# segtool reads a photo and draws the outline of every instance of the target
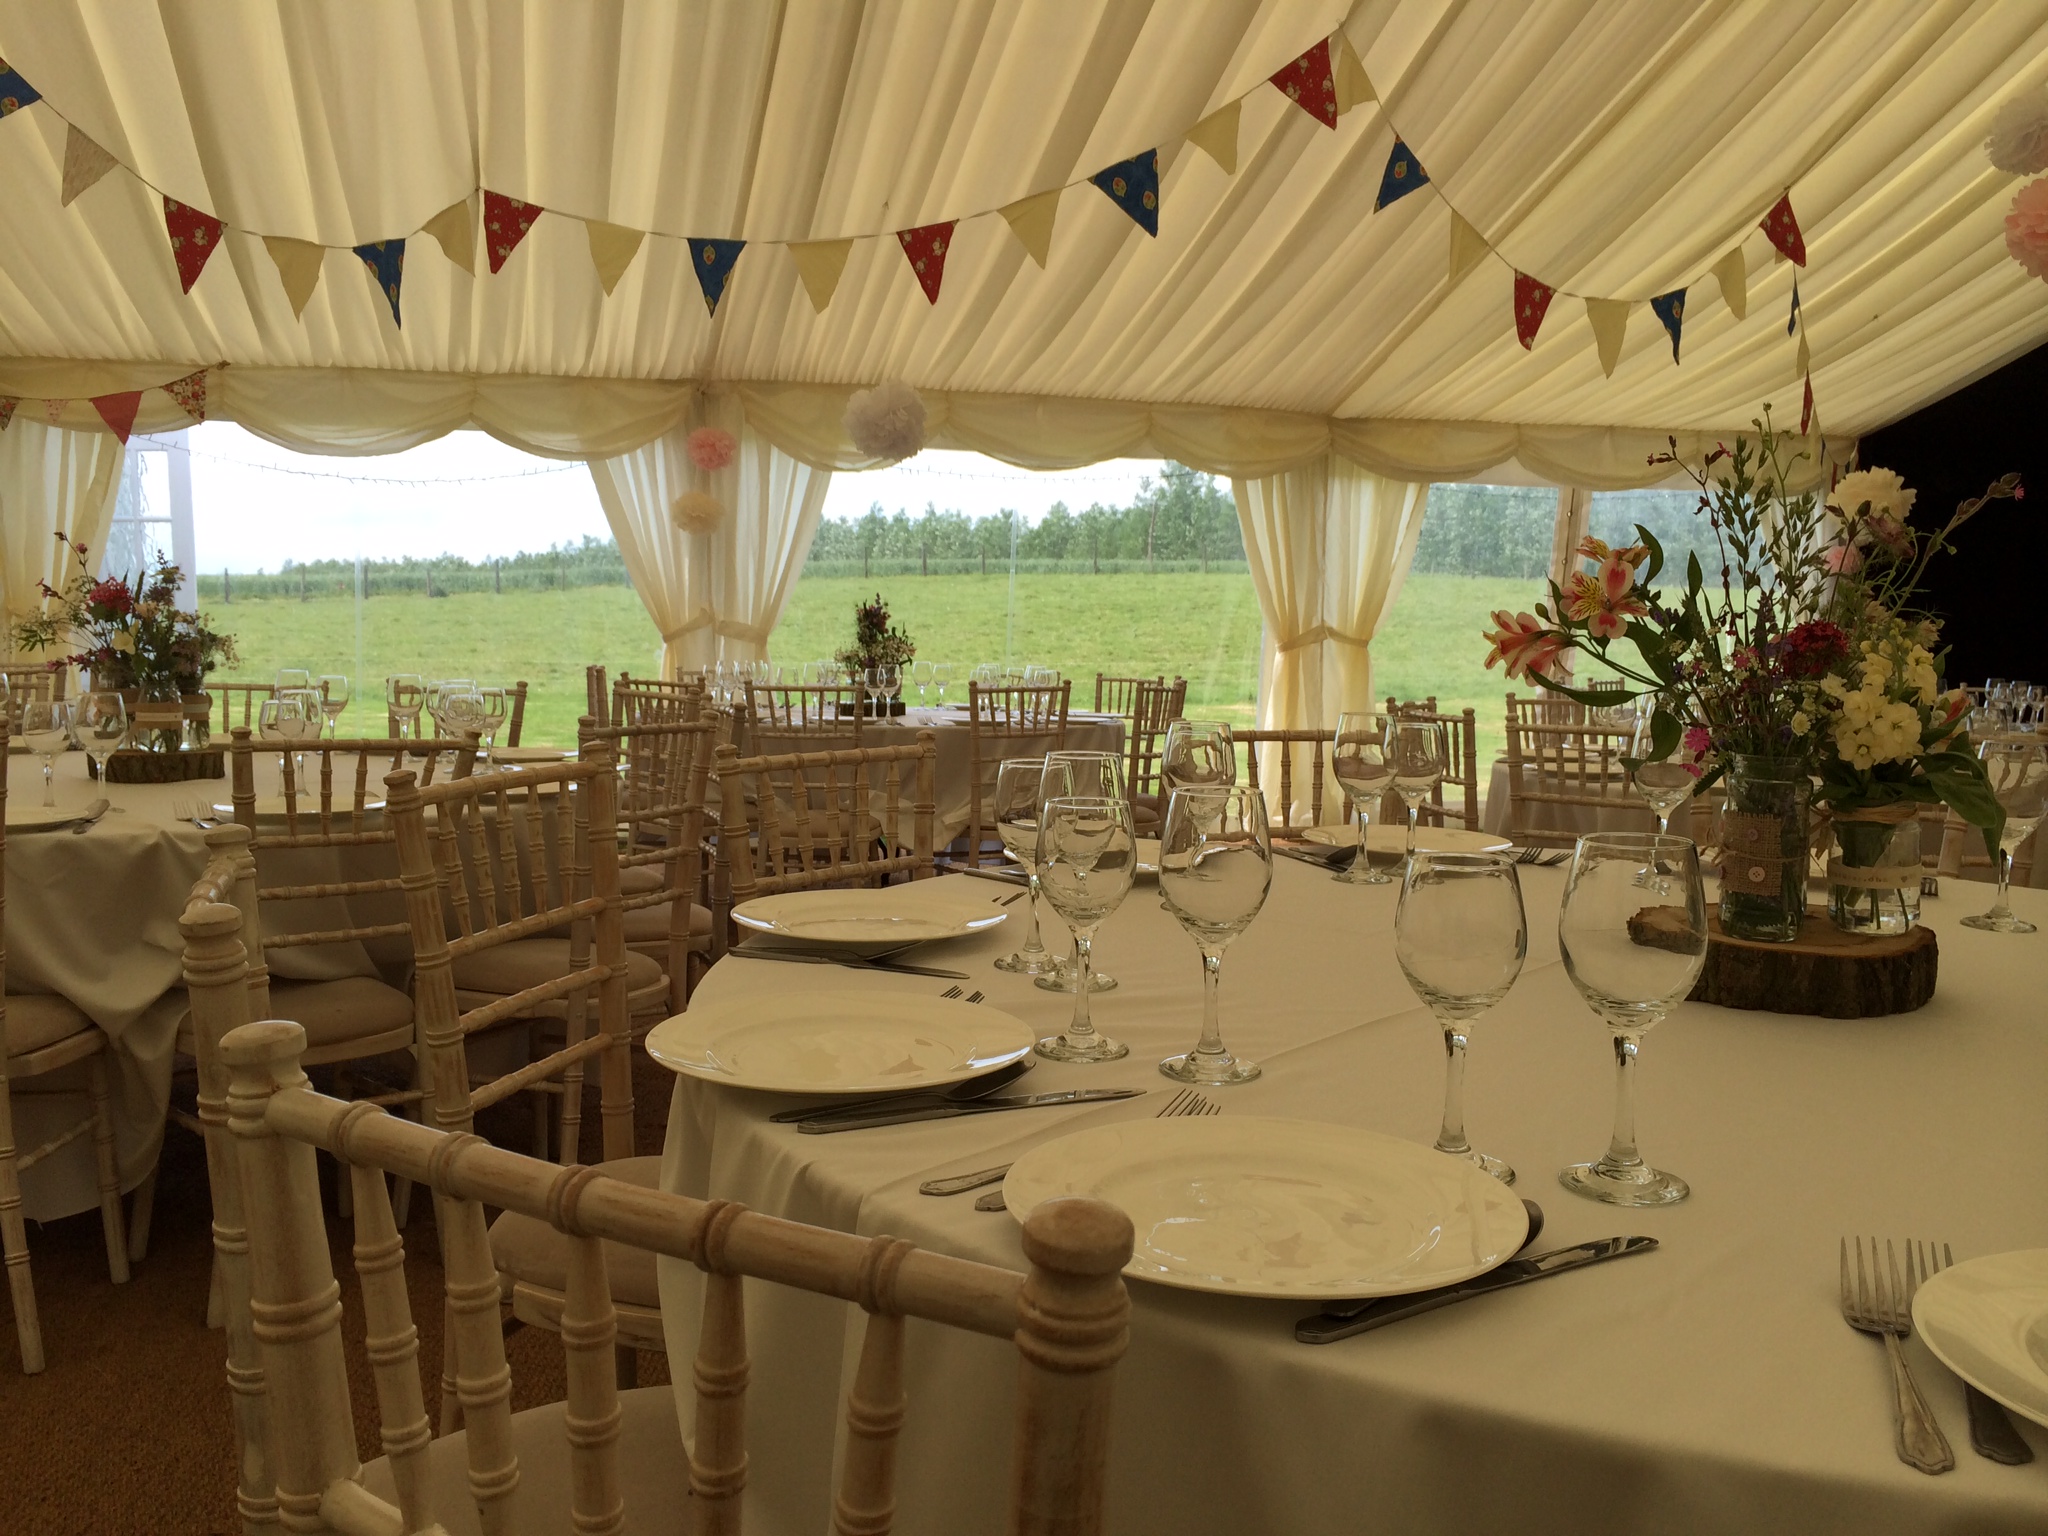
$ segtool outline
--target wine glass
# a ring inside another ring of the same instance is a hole
[[[1652,729],[1653,710],[1644,710],[1637,722],[1630,756],[1636,761],[1630,777],[1638,793],[1657,816],[1659,834],[1669,834],[1671,817],[1693,793],[1697,777],[1691,754],[1683,746],[1683,733],[1668,753],[1658,754]]]
[[[1504,1183],[1513,1184],[1515,1171],[1504,1160],[1476,1151],[1467,1140],[1464,1123],[1464,1079],[1470,1022],[1504,997],[1519,975],[1527,952],[1527,925],[1515,863],[1501,854],[1460,854],[1424,851],[1412,856],[1405,868],[1395,919],[1396,957],[1408,982],[1442,1026],[1448,1059],[1442,1124],[1435,1149],[1467,1160]]]
[[[1397,714],[1388,718],[1384,743],[1385,756],[1392,773],[1392,788],[1402,801],[1407,817],[1406,859],[1415,857],[1415,835],[1419,811],[1446,773],[1448,754],[1444,728],[1435,722]]]
[[[998,969],[1034,977],[1051,972],[1055,960],[1042,945],[1037,907],[1039,891],[1035,865],[1037,837],[1045,763],[1042,757],[1003,760],[998,766],[992,814],[1006,852],[1025,871],[1030,882],[1027,900],[1028,926],[1026,940],[1020,950],[993,962]]]
[[[1566,973],[1590,1007],[1606,1022],[1613,1035],[1617,1074],[1616,1110],[1610,1147],[1599,1161],[1569,1166],[1558,1175],[1566,1188],[1599,1201],[1626,1206],[1662,1205],[1686,1199],[1690,1189],[1681,1178],[1645,1165],[1636,1147],[1634,1112],[1634,1070],[1642,1036],[1689,994],[1707,954],[1707,925],[1697,846],[1689,839],[1660,834],[1598,833],[1578,839],[1560,910],[1559,941]]]
[[[901,692],[901,668],[893,663],[867,668],[865,675],[867,690],[874,703],[874,713],[877,718],[885,718],[893,714],[893,699]]]
[[[933,680],[934,672],[934,664],[927,660],[913,661],[911,672],[913,682],[917,690],[919,708],[925,707],[928,690]]]
[[[1038,1040],[1035,1050],[1048,1059],[1077,1062],[1108,1061],[1128,1055],[1128,1046],[1098,1034],[1090,1018],[1093,937],[1098,926],[1123,902],[1135,874],[1135,841],[1129,804],[1121,798],[1062,797],[1046,800],[1041,809],[1036,856],[1039,884],[1049,903],[1074,934],[1077,975],[1074,1016],[1065,1033]]]
[[[1331,760],[1332,774],[1347,793],[1356,812],[1358,837],[1357,853],[1349,867],[1334,877],[1338,882],[1359,885],[1383,885],[1393,883],[1389,874],[1372,868],[1367,847],[1371,809],[1392,786],[1392,770],[1385,751],[1385,718],[1371,712],[1345,712],[1339,718]]]
[[[1980,751],[1991,788],[2006,815],[1997,850],[1997,896],[1993,907],[1983,914],[1964,916],[1962,924],[1981,930],[2005,933],[2033,933],[2037,925],[2013,915],[2007,897],[2013,853],[2034,832],[2048,809],[2048,760],[2040,743],[2009,740],[1985,742]]]
[[[1262,908],[1271,885],[1272,855],[1264,796],[1258,788],[1234,786],[1186,788],[1171,793],[1162,826],[1159,882],[1167,906],[1201,951],[1204,980],[1204,1014],[1200,1038],[1194,1049],[1160,1062],[1160,1073],[1183,1083],[1220,1086],[1251,1081],[1263,1071],[1257,1063],[1234,1057],[1222,1044],[1219,1001],[1222,954],[1229,943],[1247,928]]]
[[[296,668],[282,668],[277,671],[274,681],[275,691],[279,693],[292,690],[302,690],[313,686],[313,675],[308,669]]]
[[[338,720],[347,707],[351,697],[349,679],[339,674],[320,675],[315,681],[320,697],[321,709],[325,718],[326,732],[330,738],[338,737]]]
[[[70,740],[71,710],[70,701],[57,699],[47,700],[31,698],[21,707],[20,734],[29,751],[41,755],[45,788],[42,806],[53,807],[57,804],[54,793],[54,757],[68,746]]]
[[[398,737],[418,737],[418,721],[425,699],[425,688],[420,674],[405,673],[388,676],[386,682],[387,709],[396,726]]]
[[[931,680],[936,692],[936,704],[943,709],[946,701],[945,696],[947,687],[954,681],[956,670],[954,664],[946,662],[932,662],[931,667]]]
[[[1230,726],[1222,721],[1171,720],[1162,746],[1159,771],[1162,795],[1179,788],[1228,786],[1236,782],[1236,753]]]
[[[124,702],[120,694],[112,691],[94,691],[80,695],[73,706],[73,725],[78,743],[91,759],[100,782],[105,784],[107,759],[122,745],[128,730],[128,720]]]
[[[1047,754],[1040,789],[1040,803],[1056,798],[1102,798],[1126,800],[1123,781],[1123,759],[1117,754],[1085,750],[1067,750]],[[1077,960],[1057,955],[1043,973],[1036,976],[1035,984],[1044,990],[1066,992],[1074,991],[1079,973]],[[1091,970],[1091,989],[1096,992],[1112,991],[1118,984],[1114,977],[1099,970]]]

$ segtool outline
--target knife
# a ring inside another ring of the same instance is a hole
[[[1983,1457],[2007,1465],[2022,1465],[2035,1459],[2033,1449],[2019,1433],[2002,1406],[1967,1381],[1965,1387],[1973,1449]]]
[[[952,970],[875,961],[856,957],[839,957],[792,951],[732,947],[726,951],[728,956],[796,963],[843,966],[851,968],[955,980],[969,980],[969,973]]]
[[[1271,850],[1276,854],[1312,864],[1327,870],[1335,870],[1354,861],[1356,849],[1350,848],[1333,849],[1322,854],[1305,848],[1286,847],[1275,844]]]
[[[1312,1344],[1327,1343],[1450,1304],[1595,1263],[1653,1250],[1659,1246],[1656,1239],[1644,1236],[1620,1236],[1588,1242],[1525,1258],[1513,1259],[1484,1274],[1456,1284],[1426,1291],[1378,1299],[1351,1318],[1320,1313],[1297,1322],[1295,1333],[1299,1341]]]
[[[91,802],[86,809],[81,820],[72,825],[73,834],[82,834],[89,831],[107,812],[111,804],[106,798],[98,798]]]
[[[900,1110],[885,1110],[866,1117],[849,1116],[800,1122],[797,1129],[804,1134],[825,1134],[857,1129],[880,1127],[1008,1110],[1114,1101],[1143,1096],[1147,1089],[1084,1089],[1005,1098],[996,1098],[939,1104]]]
[[[990,1095],[1014,1081],[1032,1066],[1031,1058],[1027,1057],[948,1088],[909,1090],[835,1102],[819,1103],[773,1113],[768,1117],[771,1122],[781,1124],[859,1116],[934,1103],[961,1102]]]

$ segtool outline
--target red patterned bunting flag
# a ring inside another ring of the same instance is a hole
[[[1328,38],[1318,42],[1296,59],[1270,77],[1271,82],[1300,107],[1326,126],[1335,129],[1338,116],[1337,98]]]
[[[483,193],[483,222],[489,269],[495,275],[544,210],[540,205],[528,204],[486,189]]]
[[[183,291],[188,294],[220,240],[223,225],[220,219],[165,196],[163,200],[167,229]]]
[[[1514,286],[1515,323],[1518,340],[1524,349],[1530,349],[1546,313],[1554,292],[1551,287],[1528,275],[1516,272]]]
[[[19,402],[17,398],[0,396],[0,432],[4,432],[10,423]]]
[[[112,431],[124,445],[128,440],[139,408],[141,394],[139,390],[93,397],[91,402]]]
[[[1805,267],[1807,259],[1803,238],[1791,206],[1788,192],[1780,198],[1761,222],[1760,226],[1777,250],[1799,266]]]
[[[206,418],[207,370],[202,369],[180,379],[169,382],[162,387],[194,420],[203,422]]]
[[[929,302],[935,305],[938,301],[946,257],[957,221],[947,221],[898,232],[898,239]]]

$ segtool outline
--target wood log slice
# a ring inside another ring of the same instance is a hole
[[[226,778],[224,748],[211,747],[160,753],[124,748],[109,755],[106,772],[107,783],[155,784]],[[89,759],[87,769],[89,778],[98,776],[94,766]]]
[[[1769,943],[1730,937],[1722,932],[1717,913],[1709,912],[1709,953],[1689,999],[1737,1009],[1846,1019],[1881,1016],[1918,1010],[1933,996],[1938,972],[1938,944],[1933,930],[1917,924],[1904,934],[1878,936],[1846,934],[1824,916],[1808,910],[1798,939],[1790,943]],[[1684,947],[1675,908],[1647,908],[1630,921],[1631,937],[1638,943],[1670,948]]]

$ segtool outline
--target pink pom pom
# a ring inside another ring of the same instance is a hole
[[[697,470],[708,473],[719,471],[731,464],[736,454],[738,444],[734,434],[722,428],[706,426],[695,429],[689,433],[686,441],[690,459]]]
[[[2020,189],[2005,220],[2005,241],[2009,254],[2033,276],[2048,281],[2048,178],[2041,178]]]

